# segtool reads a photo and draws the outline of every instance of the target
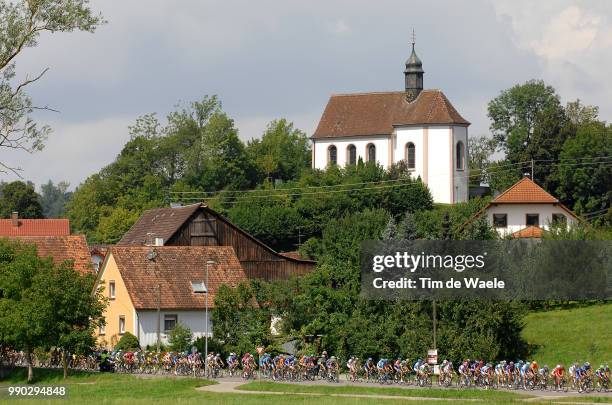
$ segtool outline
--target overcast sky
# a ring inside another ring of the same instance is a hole
[[[460,113],[471,122],[470,135],[488,134],[487,103],[503,89],[536,77],[556,87],[564,102],[578,98],[589,104],[599,105],[601,119],[612,120],[612,1],[528,0],[497,1],[485,0],[444,1],[368,0],[283,1],[133,0],[91,1],[93,9],[101,11],[109,22],[94,33],[45,34],[37,48],[28,49],[17,61],[18,73],[34,75],[49,66],[50,72],[29,90],[35,102],[60,110],[37,115],[38,119],[54,128],[43,151],[34,154],[0,151],[0,160],[22,168],[23,177],[39,185],[49,179],[70,181],[72,188],[113,160],[128,138],[128,126],[141,114],[156,112],[162,119],[177,103],[197,100],[206,95],[217,94],[245,140],[260,136],[269,120],[285,117],[311,136],[331,93],[403,90],[403,64],[409,55],[411,30],[415,28],[417,53],[424,63],[424,87],[442,89]],[[16,176],[1,174],[1,179],[12,182]]]

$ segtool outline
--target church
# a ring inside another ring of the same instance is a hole
[[[376,162],[385,169],[403,160],[414,179],[420,177],[428,186],[435,202],[451,204],[468,200],[469,175],[467,149],[469,122],[460,115],[441,90],[423,89],[423,65],[416,54],[413,40],[411,54],[405,65],[405,91],[340,94],[334,94],[330,98],[312,138],[312,168],[324,169],[329,165],[354,165],[361,159],[365,162]]]

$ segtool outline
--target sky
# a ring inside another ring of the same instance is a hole
[[[42,152],[0,151],[0,161],[22,168],[21,176],[39,185],[48,181],[68,181],[72,188],[113,161],[129,137],[127,128],[141,115],[155,112],[161,120],[179,104],[199,100],[206,95],[218,95],[227,114],[234,119],[242,140],[260,137],[269,121],[284,117],[311,136],[331,94],[338,93],[403,90],[403,66],[410,53],[412,29],[416,34],[416,49],[425,70],[424,87],[442,89],[459,112],[472,123],[469,136],[488,135],[487,103],[503,90],[531,79],[542,79],[556,88],[564,103],[579,98],[586,104],[599,105],[601,119],[612,121],[612,74],[612,1],[528,0],[497,1],[489,0],[367,0],[283,1],[195,0],[91,0],[92,8],[102,13],[108,22],[93,33],[59,33],[42,35],[37,47],[28,49],[16,60],[19,77],[32,76],[49,67],[49,72],[28,90],[35,103],[52,107],[60,112],[38,112],[35,119],[54,128]],[[11,181],[18,179],[14,174],[0,174],[0,180]]]

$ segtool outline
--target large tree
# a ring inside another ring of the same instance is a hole
[[[62,348],[64,352],[83,352],[93,347],[93,330],[101,320],[105,303],[101,292],[91,293],[95,277],[91,275],[82,275],[73,269],[72,263],[68,262],[55,265],[50,258],[39,258],[35,246],[0,238],[0,316],[0,339],[15,349],[24,351],[28,365],[28,382],[33,380],[33,363],[32,354],[36,348],[48,349],[52,347]]]
[[[41,186],[40,201],[42,206],[44,218],[59,218],[64,216],[66,209],[66,204],[70,199],[72,192],[68,191],[69,183],[61,181],[55,185],[51,180]]]
[[[92,13],[87,0],[22,0],[13,2],[0,1],[0,148],[19,149],[31,152],[42,149],[44,141],[51,130],[47,125],[40,126],[33,120],[32,113],[36,110],[51,108],[44,106],[36,106],[26,92],[29,86],[43,77],[48,68],[34,74],[18,77],[16,67],[16,59],[26,49],[36,46],[41,33],[69,32],[77,30],[93,32],[103,21],[101,16]],[[11,171],[16,172],[18,168],[6,162],[0,162],[0,171]]]
[[[247,150],[251,159],[255,163],[261,178],[272,180],[294,180],[298,178],[302,170],[310,167],[311,154],[309,145],[309,141],[305,133],[298,129],[294,128],[293,124],[284,119],[270,121],[261,139],[254,139],[248,143]]]
[[[39,200],[39,196],[36,192],[32,183],[25,183],[21,181],[16,181],[0,185],[0,215],[3,219],[11,217],[12,212],[18,212],[19,216],[23,218],[43,218],[43,210]]]

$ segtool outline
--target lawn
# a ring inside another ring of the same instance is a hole
[[[531,356],[542,365],[546,364],[553,368],[558,362],[567,366],[576,361],[582,362],[587,361],[596,366],[603,363],[612,364],[612,303],[577,308],[530,313],[526,318],[526,325],[523,332],[523,337],[535,348]]]
[[[528,396],[504,391],[473,389],[460,390],[456,389],[422,388],[408,388],[373,386],[361,386],[341,385],[337,386],[323,385],[313,385],[295,384],[277,383],[269,381],[259,381],[242,385],[237,388],[240,390],[271,392],[301,393],[336,394],[379,395],[388,395],[402,397],[418,397],[448,399],[450,398],[463,399],[480,399],[488,402],[498,400],[510,401],[528,398]]]
[[[68,393],[66,400],[46,400],[38,399],[28,400],[20,399],[12,402],[19,404],[57,404],[61,403],[78,404],[139,404],[160,403],[199,404],[203,403],[237,405],[266,404],[276,403],[312,405],[387,404],[395,404],[400,400],[410,398],[398,396],[397,400],[369,398],[354,398],[323,396],[310,397],[302,395],[254,394],[240,394],[236,393],[222,394],[196,391],[196,387],[203,386],[212,383],[201,379],[163,377],[143,378],[127,375],[88,373],[73,373],[65,382],[61,376],[61,370],[42,370],[36,369],[37,384],[53,385],[58,384],[66,384]],[[373,394],[383,393],[391,396],[398,388],[360,387],[322,387],[296,386],[295,391],[328,388],[330,394],[339,389],[338,393]],[[25,384],[25,370],[18,370],[0,383],[0,403],[5,403],[7,399],[7,386],[13,384]],[[521,401],[515,400],[511,393],[508,397],[502,393],[485,394],[481,403],[492,404],[502,404]],[[467,401],[453,401],[453,404],[468,404],[469,391],[453,392]],[[410,390],[411,395],[424,396],[422,391],[432,392],[440,390]],[[448,401],[434,399],[426,404],[435,405],[448,404]],[[279,384],[275,386],[285,389],[284,385]],[[407,395],[408,390],[398,389]],[[266,387],[260,383],[260,388]]]

